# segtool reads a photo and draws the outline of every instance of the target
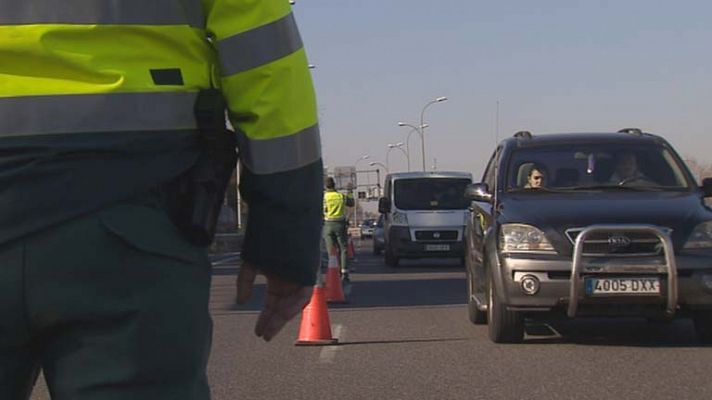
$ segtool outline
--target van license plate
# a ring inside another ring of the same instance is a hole
[[[632,294],[660,294],[660,283],[659,278],[654,278],[589,278],[585,279],[586,295]]]
[[[428,251],[449,251],[450,249],[450,245],[446,244],[426,244],[425,246],[425,250]]]

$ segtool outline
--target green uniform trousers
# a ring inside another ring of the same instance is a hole
[[[193,246],[182,238],[162,209],[146,205],[126,203],[46,229],[41,232],[0,246],[0,400],[20,400],[28,397],[41,367],[53,400],[115,400],[210,399],[206,375],[212,328],[208,307],[210,283],[210,265],[205,249]]]
[[[330,253],[332,248],[336,248],[339,258],[341,273],[348,273],[348,263],[347,243],[348,239],[347,230],[347,225],[345,221],[324,221],[323,234],[327,248]]]

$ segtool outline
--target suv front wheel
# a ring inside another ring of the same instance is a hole
[[[494,272],[490,272],[487,289],[488,305],[487,317],[488,321],[488,330],[490,339],[496,343],[518,343],[522,342],[524,335],[524,328],[523,317],[519,312],[507,310],[505,305],[501,303],[498,297],[493,277]]]

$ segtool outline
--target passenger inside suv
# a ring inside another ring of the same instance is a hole
[[[535,163],[530,169],[527,178],[527,182],[524,187],[530,189],[535,189],[544,187],[545,183],[546,176],[543,168]]]
[[[543,164],[536,162],[525,162],[520,164],[516,170],[517,171],[516,178],[516,184],[513,188],[525,189],[538,188],[544,187],[547,177],[546,169]],[[533,178],[534,175],[537,178]]]

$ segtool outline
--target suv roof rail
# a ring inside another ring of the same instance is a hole
[[[618,133],[624,133],[633,135],[638,136],[643,136],[644,133],[643,133],[641,129],[637,128],[625,128],[620,130],[619,129]]]
[[[522,130],[524,131],[518,131],[512,136],[516,138],[531,139],[533,135],[532,134],[530,131],[526,131]]]

